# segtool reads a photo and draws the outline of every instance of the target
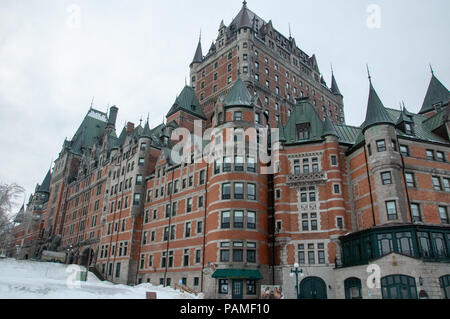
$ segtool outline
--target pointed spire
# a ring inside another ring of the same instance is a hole
[[[334,95],[338,95],[342,96],[342,95],[337,84],[337,82],[334,76],[334,73],[332,65],[331,68],[332,73],[331,86],[331,91]]]
[[[363,131],[370,127],[374,125],[381,124],[394,124],[393,120],[389,115],[380,99],[378,95],[373,87],[370,75],[370,71],[369,73],[370,89],[368,101],[365,121],[362,126]]]
[[[225,99],[224,104],[224,106],[252,106],[252,96],[249,91],[240,77],[238,77],[230,92]]]
[[[339,136],[336,130],[334,125],[327,115],[324,121],[322,136],[323,137],[330,136],[334,136],[339,138]]]
[[[199,40],[197,48],[192,62],[191,65],[195,63],[202,63],[203,59],[203,56],[201,44],[201,29],[200,31]]]
[[[423,114],[435,109],[434,105],[441,102],[446,103],[450,98],[450,94],[447,88],[437,79],[430,64],[432,76],[422,107],[419,114]]]
[[[51,173],[51,169],[49,169],[43,181],[38,190],[38,192],[43,192],[50,193],[50,189]]]
[[[149,124],[149,117],[148,115],[147,120],[142,133],[140,137],[143,138],[151,138],[151,132]]]

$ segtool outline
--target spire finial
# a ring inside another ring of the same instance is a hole
[[[149,114],[148,112],[147,119],[147,123],[149,123]]]
[[[199,40],[200,43],[201,41],[201,39],[202,31],[200,27]]]
[[[331,67],[332,76],[334,73],[333,67],[332,63],[330,63]]]
[[[142,114],[139,121],[140,121],[140,126],[141,126],[143,119],[142,118]]]
[[[429,64],[432,75],[433,77],[434,75],[434,71],[432,67],[431,63]]]
[[[372,83],[369,67],[368,64],[366,64],[368,75],[369,81],[371,85]]]
[[[289,38],[292,38],[291,33],[291,27],[290,23],[288,23],[289,25]]]
[[[95,96],[94,95],[91,101],[90,109],[92,109],[93,105],[94,99]]]
[[[247,5],[247,1],[245,0],[243,2],[243,7],[246,7]]]

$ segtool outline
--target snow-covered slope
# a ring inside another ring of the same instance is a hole
[[[143,284],[133,287],[122,285],[116,285],[109,282],[101,282],[93,273],[88,273],[88,277],[87,282],[80,282],[75,280],[75,271],[73,267],[61,264],[30,261],[18,261],[14,259],[0,259],[0,298],[9,299],[124,299],[146,299],[146,292],[157,292],[157,299],[182,299],[203,298],[202,294],[196,296],[166,287]]]

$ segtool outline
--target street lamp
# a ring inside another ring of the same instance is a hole
[[[299,287],[298,274],[299,276],[299,273],[302,278],[304,276],[303,271],[302,269],[299,269],[299,264],[297,263],[294,264],[294,269],[291,269],[290,276],[291,277],[293,277],[295,273],[296,279],[296,291],[297,299],[300,299],[299,291]]]

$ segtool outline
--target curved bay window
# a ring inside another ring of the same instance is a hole
[[[392,275],[381,278],[382,298],[385,299],[417,299],[417,291],[415,279],[412,277],[404,275]]]
[[[343,252],[342,266],[345,267],[357,265],[368,264],[370,260],[380,258],[393,252],[403,255],[430,261],[450,262],[450,229],[443,227],[424,226],[414,225],[412,226],[409,225],[405,226],[393,226],[374,229],[370,229],[354,234],[340,238]]]
[[[348,278],[344,281],[345,293],[345,298],[348,299],[362,299],[361,286],[362,288],[361,281],[359,278],[351,277],[352,278]]]

